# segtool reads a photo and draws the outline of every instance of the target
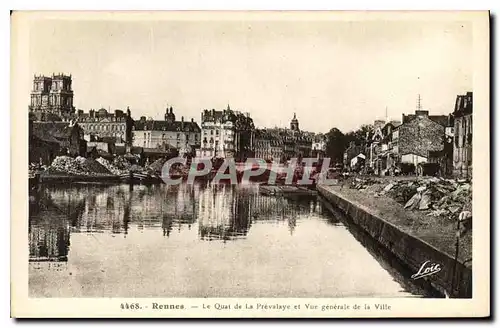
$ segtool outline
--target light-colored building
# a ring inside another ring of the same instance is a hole
[[[210,110],[203,110],[201,117],[201,127],[202,131],[201,138],[201,147],[197,152],[196,156],[202,158],[212,158],[216,157],[225,158],[234,158],[238,161],[254,156],[254,125],[249,113],[244,114],[238,111],[232,111],[229,104],[225,110],[219,111],[214,109]]]
[[[88,113],[84,113],[82,110],[78,110],[77,115],[77,121],[84,131],[84,136],[87,141],[96,141],[103,138],[114,139],[116,144],[131,144],[132,140],[132,131],[133,121],[130,110],[128,107],[125,113],[121,110],[117,109],[112,113],[103,108],[96,110],[91,109]]]
[[[229,107],[225,110],[221,111],[211,110],[204,110],[201,117],[202,121],[201,126],[202,130],[201,139],[201,147],[196,157],[207,158],[219,157],[226,158],[234,158],[236,149],[235,130],[235,116]]]
[[[157,148],[161,149],[174,148],[178,149],[181,156],[187,153],[194,153],[200,147],[201,137],[201,130],[197,123],[192,119],[189,121],[185,121],[183,116],[180,121],[176,121],[172,107],[167,109],[163,120],[146,119],[144,116],[134,123],[133,132],[133,146],[148,148]]]
[[[323,134],[319,134],[314,136],[312,144],[311,152],[311,156],[318,158],[323,158],[326,152],[326,136]]]

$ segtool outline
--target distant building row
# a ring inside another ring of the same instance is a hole
[[[420,163],[438,163],[442,175],[453,175],[463,177],[472,177],[472,91],[465,94],[457,96],[453,113],[446,115],[429,115],[428,111],[419,109],[413,114],[402,116],[402,122],[394,121],[390,122],[382,121],[375,121],[373,130],[362,145],[352,143],[344,153],[344,165],[353,167],[362,163],[368,168],[372,169],[374,173],[384,175],[396,167],[409,169],[416,172]]]
[[[182,155],[187,154],[203,158],[221,157],[243,160],[252,156],[274,161],[280,161],[299,156],[323,156],[325,148],[324,137],[300,130],[298,120],[295,114],[290,123],[290,129],[280,128],[256,130],[250,114],[232,110],[229,105],[224,110],[204,109],[201,114],[201,127],[193,120],[177,120],[172,107],[166,109],[163,120],[148,119],[143,116],[138,120],[134,120],[130,109],[122,110],[91,109],[86,113],[82,110],[75,110],[73,104],[72,75],[54,74],[50,77],[42,76],[34,76],[30,107],[30,124],[33,134],[30,142],[45,146],[40,149],[52,149],[44,153],[45,162],[56,153],[84,156],[86,147],[97,147],[100,151],[109,152],[109,144],[120,147],[137,147],[165,151],[174,148]],[[65,141],[62,145],[60,139],[69,135],[82,137],[78,143],[75,136],[71,147]],[[42,155],[34,150],[32,158]]]

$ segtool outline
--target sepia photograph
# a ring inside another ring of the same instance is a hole
[[[12,12],[12,204],[21,204],[12,215],[12,250],[13,316],[94,317],[227,317],[364,317],[441,316],[489,316],[489,12],[21,12]]]

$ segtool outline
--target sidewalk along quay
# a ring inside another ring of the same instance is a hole
[[[424,279],[445,296],[467,298],[472,296],[472,218],[465,219],[460,225],[456,225],[461,212],[471,211],[471,186],[468,182],[431,178],[423,178],[397,179],[388,177],[375,179],[362,177],[347,179],[336,185],[318,184],[317,189],[320,195],[339,212],[354,224],[362,229],[403,263],[413,274],[406,279]]]

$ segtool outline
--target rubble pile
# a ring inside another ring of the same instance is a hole
[[[82,157],[73,158],[68,156],[57,156],[53,161],[50,167],[48,168],[49,172],[62,173],[78,175],[91,175],[108,174],[112,174],[109,170],[98,162],[92,159],[89,159]]]
[[[378,184],[379,183],[377,180],[369,178],[362,179],[360,178],[354,178],[350,183],[350,189],[359,189],[357,190],[366,189],[368,185],[369,186],[374,184]]]
[[[437,178],[432,178],[428,179],[420,179],[412,181],[393,181],[386,185],[384,187],[380,194],[384,194],[392,198],[403,205],[407,210],[421,210],[419,211],[430,210],[428,215],[437,217],[442,216],[458,215],[461,211],[465,210],[466,205],[471,203],[472,197],[472,187],[470,183],[464,180],[456,180]]]
[[[113,159],[113,166],[117,168],[118,170],[127,171],[128,171],[131,166],[131,164],[127,159],[122,156],[118,156]]]
[[[79,156],[77,157],[76,157],[75,161],[78,162],[83,171],[87,172],[89,174],[111,174],[111,172],[97,161],[91,158],[87,158]]]
[[[111,163],[107,160],[101,157],[100,157],[96,159],[96,161],[107,169],[107,170],[116,175],[120,175],[125,174],[129,172],[127,169],[120,169],[117,167],[112,163]]]
[[[188,176],[190,170],[190,166],[188,165],[184,165],[180,164],[182,165],[177,165],[171,168],[170,173],[174,175]]]
[[[128,171],[134,173],[138,173],[147,174],[148,172],[145,168],[136,164],[133,164],[129,167]]]
[[[162,173],[162,169],[164,165],[167,160],[167,158],[159,158],[148,166],[148,169],[155,173],[159,175]]]
[[[191,166],[189,165],[184,165],[180,163],[176,163],[170,168],[169,172],[171,175],[182,176],[187,176],[189,172]],[[163,167],[164,165],[167,160],[167,158],[160,158],[147,167],[148,171],[149,171],[153,174],[160,176],[164,173],[162,173]]]

